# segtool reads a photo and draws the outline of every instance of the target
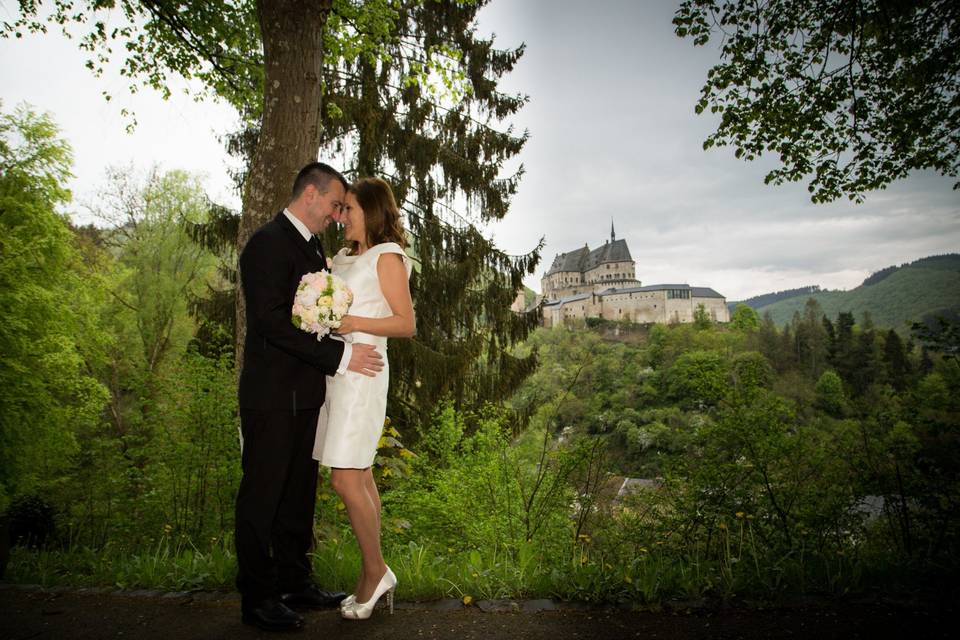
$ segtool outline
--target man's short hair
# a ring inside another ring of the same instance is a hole
[[[347,189],[350,185],[341,174],[330,166],[321,162],[314,162],[307,165],[300,170],[294,182],[292,192],[292,198],[296,199],[302,194],[308,184],[314,186],[319,193],[325,193],[328,189],[329,185],[332,180],[337,180]]]

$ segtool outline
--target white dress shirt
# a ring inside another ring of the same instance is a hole
[[[331,335],[331,338],[338,340],[344,343],[344,349],[340,364],[336,373],[342,375],[346,373],[352,354],[352,344],[335,335]],[[283,213],[308,243],[313,235],[304,223],[300,220],[287,209],[285,208]]]

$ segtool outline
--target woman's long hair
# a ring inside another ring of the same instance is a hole
[[[349,192],[354,194],[363,212],[368,247],[385,242],[394,242],[405,248],[407,244],[405,234],[401,225],[399,211],[391,188],[388,183],[379,178],[373,177],[359,179],[349,187]],[[359,249],[359,243],[354,241],[351,245],[351,253],[356,255]]]

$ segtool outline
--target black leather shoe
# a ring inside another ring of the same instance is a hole
[[[248,606],[242,606],[242,621],[246,624],[255,626],[263,630],[272,631],[290,631],[302,628],[304,624],[304,619],[276,598],[270,598]]]
[[[295,609],[317,609],[334,608],[339,606],[340,602],[346,598],[346,594],[342,592],[330,592],[321,589],[314,584],[310,585],[298,591],[285,593],[281,594],[280,601],[288,607]]]

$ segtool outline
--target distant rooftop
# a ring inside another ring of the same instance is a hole
[[[633,261],[625,239],[620,239],[607,242],[591,251],[588,246],[556,256],[545,276],[558,272],[576,272],[580,273],[588,271],[604,263]]]
[[[707,287],[692,287],[687,284],[657,284],[638,287],[612,288],[605,290],[599,294],[601,296],[625,293],[644,292],[650,292],[666,290],[690,290],[692,297],[709,298],[723,298],[723,296],[711,288]]]

